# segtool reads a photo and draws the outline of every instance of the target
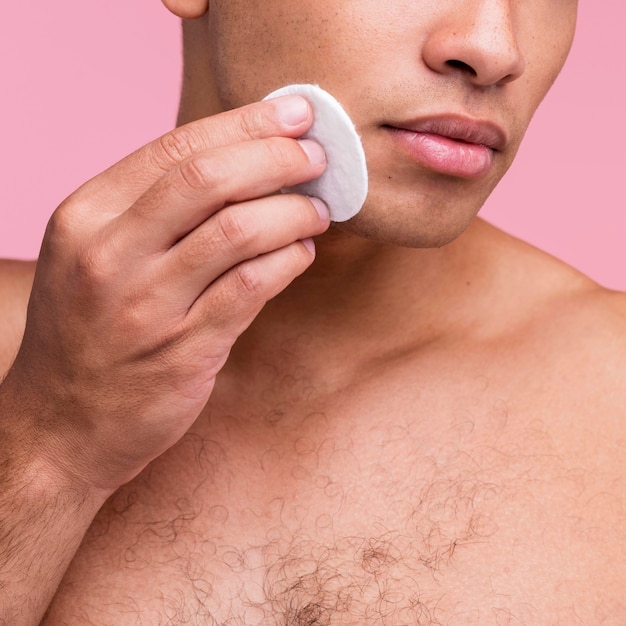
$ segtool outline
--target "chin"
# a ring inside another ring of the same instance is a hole
[[[334,224],[338,230],[379,243],[411,248],[439,248],[452,242],[464,232],[476,217],[486,197],[469,202],[467,198],[455,201],[450,199],[437,201],[432,197],[400,197],[389,194],[382,195],[370,190],[366,203],[358,214],[346,222]]]

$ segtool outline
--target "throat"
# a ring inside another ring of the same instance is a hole
[[[393,359],[398,353],[412,352],[418,354],[421,349],[443,338],[465,335],[477,316],[487,318],[481,304],[489,299],[490,275],[470,233],[442,249],[413,249],[377,244],[339,233],[329,233],[319,238],[317,258],[307,271],[267,304],[233,348],[230,365],[236,364],[239,375],[247,368],[250,373],[269,364],[280,370],[289,370],[297,360],[311,371],[323,374],[330,369],[340,377],[341,368],[347,368],[355,375],[385,354]]]

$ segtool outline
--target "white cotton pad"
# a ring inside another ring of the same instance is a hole
[[[291,94],[301,95],[309,101],[314,111],[314,121],[312,127],[301,137],[315,140],[324,147],[327,158],[327,167],[324,173],[317,179],[283,190],[318,197],[324,201],[329,208],[331,220],[338,222],[348,220],[358,213],[364,204],[368,191],[368,179],[365,155],[360,138],[352,121],[339,102],[327,92],[315,85],[303,84],[294,84],[279,89],[268,95],[265,99]]]

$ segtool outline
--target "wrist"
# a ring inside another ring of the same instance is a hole
[[[11,370],[0,386],[0,481],[17,489],[26,489],[34,495],[54,496],[62,494],[64,499],[74,500],[77,505],[98,509],[115,490],[95,485],[76,467],[70,451],[71,445],[61,445],[59,434],[44,426],[47,420],[46,407]]]

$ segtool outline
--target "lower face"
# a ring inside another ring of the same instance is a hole
[[[223,110],[260,100],[272,90],[290,83],[317,83],[341,101],[361,135],[367,158],[370,188],[365,206],[355,218],[339,226],[342,230],[382,242],[419,247],[443,246],[458,236],[470,223],[513,160],[532,115],[559,72],[569,50],[575,26],[576,0],[403,0],[386,3],[375,0],[316,0],[211,0],[208,23],[213,81]],[[405,127],[427,124],[444,116],[495,124],[506,138],[497,148],[415,132]],[[524,61],[509,74],[499,66],[505,30]]]

